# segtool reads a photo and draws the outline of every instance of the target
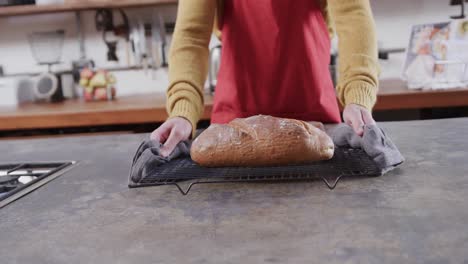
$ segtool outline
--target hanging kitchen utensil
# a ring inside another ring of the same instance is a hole
[[[134,20],[131,24],[130,35],[130,40],[133,53],[133,63],[135,66],[139,66],[141,65],[141,61],[140,60],[141,54],[140,49],[141,51],[140,44],[140,38],[138,30],[138,23],[135,21]]]
[[[161,42],[161,56],[162,62],[161,66],[163,67],[167,67],[168,66],[166,52],[167,46],[166,31],[165,22],[163,17],[161,13],[159,11],[158,15],[159,21],[159,26]]]
[[[160,25],[159,14],[156,10],[154,13],[155,13],[152,17],[152,33],[151,31],[152,39],[152,46],[151,44],[152,56],[154,61],[155,69],[162,66],[161,57],[161,50],[160,46],[162,43],[160,32]]]
[[[87,59],[86,58],[85,46],[84,39],[84,33],[82,29],[81,22],[81,15],[79,11],[75,12],[76,25],[77,35],[78,33],[79,44],[80,56],[78,60],[72,61],[72,70],[73,80],[76,86],[78,84],[80,77],[80,73],[82,69],[87,68],[94,68],[95,65],[93,60]],[[77,90],[76,87],[75,85],[75,90]]]
[[[145,18],[139,17],[133,18],[130,23],[130,39],[132,50],[134,54],[134,65],[143,67],[146,74],[149,67],[153,68],[152,74],[154,78],[156,69],[162,66],[167,66],[165,51],[166,47],[166,31],[163,17],[159,11],[155,10],[149,20],[145,20]]]
[[[454,6],[456,5],[460,5],[461,9],[461,14],[459,15],[455,15],[450,17],[450,18],[455,19],[464,19],[465,17],[465,2],[468,2],[467,0],[451,0],[450,3],[450,5]]]
[[[152,17],[152,32],[154,43],[154,48],[156,56],[157,63],[159,67],[167,67],[166,54],[166,42],[167,44],[166,35],[167,34],[164,19],[160,11],[155,10],[154,14]]]
[[[112,32],[116,36],[123,35],[126,41],[130,40],[129,39],[129,25],[128,18],[123,10],[119,9],[119,13],[120,13],[123,21],[122,25],[115,26],[114,23],[113,12],[109,9],[97,9],[95,16],[95,21],[96,29],[103,32],[102,35],[103,40],[107,47],[107,61],[118,61],[119,59],[117,55],[117,40],[109,40],[107,36],[107,32]]]
[[[152,69],[151,70],[151,76],[153,80],[156,79],[156,64],[154,56],[154,51],[153,44],[154,42],[152,34],[153,34],[153,27],[152,23],[146,23],[144,24],[145,34],[145,43],[146,51],[147,67]]]
[[[145,75],[147,74],[148,68],[148,53],[146,40],[145,27],[144,22],[140,19],[138,19],[138,31],[139,37],[140,43],[139,41],[140,47],[140,63],[142,64]]]
[[[220,66],[221,60],[221,49],[222,51],[221,45],[217,45],[210,50],[209,63],[209,70],[208,74],[209,80],[209,86],[210,92],[213,94],[215,92],[215,88],[217,84],[217,77]]]

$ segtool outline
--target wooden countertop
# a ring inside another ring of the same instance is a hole
[[[147,94],[119,97],[113,101],[106,101],[86,102],[81,99],[69,100],[59,103],[28,103],[15,107],[0,107],[0,130],[34,129],[49,128],[77,127],[107,125],[132,124],[150,123],[163,122],[167,117],[165,106],[166,99],[164,93]],[[206,103],[205,112],[202,118],[209,119],[211,111],[212,100],[212,96],[206,96],[205,101]]]
[[[41,104],[33,103],[24,104],[17,107],[0,107],[0,130],[40,129],[45,128],[84,127],[88,126],[134,124],[163,122],[167,117],[165,106],[165,95],[161,93],[148,94],[120,97],[116,101],[96,102],[85,102],[79,99],[75,100],[68,100],[64,102],[55,104],[45,103]],[[408,90],[402,80],[388,80],[382,81],[378,96],[378,101],[374,109],[379,110],[414,109],[440,107],[468,106],[468,89],[456,89],[441,91]],[[205,110],[202,119],[209,119],[212,107],[212,96],[208,95],[205,98]]]
[[[409,109],[433,108],[442,107],[449,107],[468,106],[468,88],[462,88],[443,90],[409,90],[404,82],[398,79],[391,80],[385,80],[381,81],[378,96],[378,101],[373,110],[386,110]]]

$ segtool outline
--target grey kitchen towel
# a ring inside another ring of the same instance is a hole
[[[141,143],[134,156],[130,174],[130,180],[137,183],[157,167],[162,165],[174,159],[181,157],[185,157],[190,156],[190,152],[191,140],[183,141],[178,144],[174,150],[168,157],[164,157],[160,154],[160,150],[163,144],[152,140],[146,140]]]
[[[358,136],[350,126],[346,124],[340,124],[332,131],[332,139],[336,146],[341,147],[361,148],[372,158],[382,171],[382,173],[385,173],[404,162],[404,158],[398,149],[395,145],[382,129],[379,128],[376,124],[364,126],[364,132],[362,137]]]

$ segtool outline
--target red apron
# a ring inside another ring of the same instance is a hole
[[[341,120],[335,92],[329,71],[330,49],[330,41],[327,26],[317,1],[307,0],[225,0],[224,16],[221,22],[222,38],[222,57],[214,99],[212,123],[226,123],[235,118],[262,114],[308,121],[320,121],[326,123],[337,123]]]

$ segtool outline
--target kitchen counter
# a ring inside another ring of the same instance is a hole
[[[165,93],[153,93],[149,94],[144,94],[118,97],[116,100],[108,101],[85,102],[82,98],[69,100],[58,103],[27,103],[14,107],[0,107],[0,131],[7,130],[36,129],[80,127],[108,125],[137,124],[164,122],[168,116],[166,110],[166,97]],[[206,94],[205,99],[205,111],[201,118],[206,120],[210,118],[212,103],[212,96]]]
[[[39,104],[35,103],[26,103],[16,107],[0,107],[0,131],[56,128],[87,127],[110,125],[161,123],[167,119],[165,93],[152,93],[147,94],[119,97],[115,101],[93,102],[87,102],[77,99],[54,104],[46,103]],[[403,81],[395,79],[381,80],[378,94],[377,103],[374,108],[375,111],[388,110],[415,109],[442,107],[453,107],[468,106],[468,88],[433,91],[421,90],[409,90]],[[201,119],[206,120],[210,119],[213,100],[212,95],[205,95],[205,109]]]
[[[145,134],[6,141],[0,142],[1,162],[68,160],[78,160],[79,164],[67,173],[0,210],[0,263],[259,263],[468,263],[468,118],[455,119],[386,123],[381,123],[408,160],[399,168],[379,178],[350,179],[340,182],[335,190],[329,190],[321,181],[280,184],[232,184],[196,185],[187,196],[182,196],[174,186],[168,186],[134,189],[127,189],[127,178],[133,154]]]

